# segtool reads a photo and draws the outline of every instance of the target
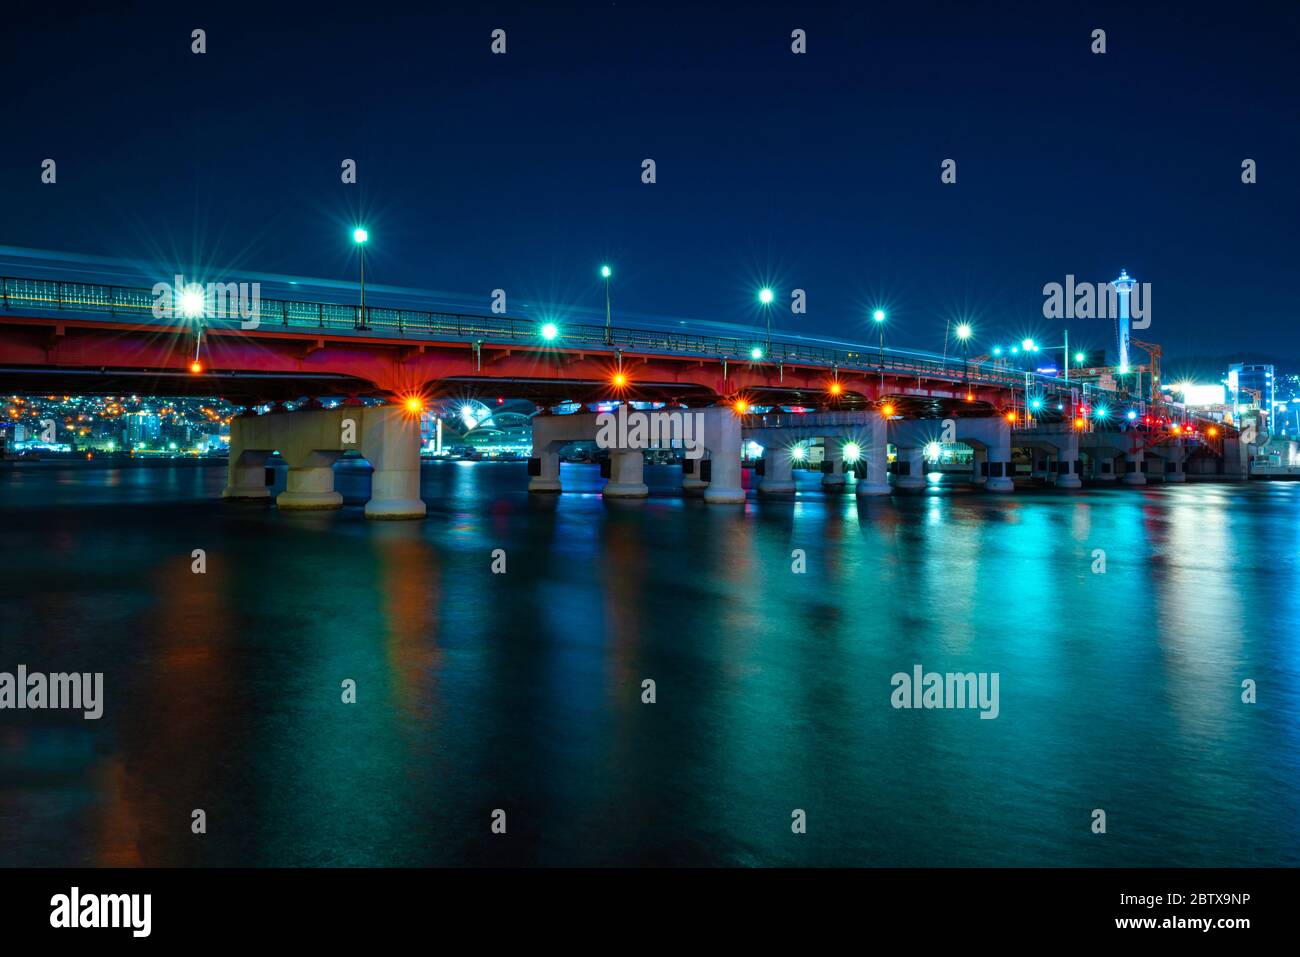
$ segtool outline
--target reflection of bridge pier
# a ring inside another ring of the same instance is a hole
[[[376,407],[344,406],[333,409],[314,409],[239,417],[232,420],[227,485],[222,497],[234,499],[268,498],[264,468],[268,454],[278,451],[289,466],[287,489],[277,497],[277,506],[286,509],[330,509],[342,507],[342,497],[334,488],[333,464],[346,450],[355,449],[373,466],[371,497],[365,507],[366,517],[381,519],[423,518],[427,509],[419,494],[419,445],[418,420],[397,405]]]

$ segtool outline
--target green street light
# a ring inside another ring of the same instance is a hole
[[[1085,353],[1081,352],[1077,352],[1074,357],[1077,364],[1082,364],[1086,359]]]
[[[366,328],[366,311],[364,293],[364,268],[365,258],[364,254],[365,246],[368,240],[368,231],[363,227],[357,227],[353,234],[354,243],[358,246],[360,257],[360,308],[354,328],[361,330]]]
[[[612,276],[612,269],[607,263],[600,267],[600,275],[604,279],[606,307],[605,340],[607,345],[612,345],[612,325],[610,280]]]

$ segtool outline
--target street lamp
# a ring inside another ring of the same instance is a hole
[[[963,361],[963,377],[967,385],[967,391],[969,394],[968,344],[968,342],[972,334],[972,326],[968,323],[960,323],[956,330],[956,334],[962,345]]]
[[[605,334],[606,344],[612,344],[612,329],[611,312],[610,289],[612,273],[611,267],[607,264],[600,266],[600,274],[604,282],[605,287],[606,313]]]
[[[774,299],[774,293],[769,287],[763,287],[758,294],[759,301],[763,305],[764,309],[766,325],[766,349],[770,354],[772,341],[772,324],[771,305]]]
[[[364,292],[364,266],[365,258],[364,254],[365,246],[368,240],[368,231],[362,227],[357,227],[353,234],[354,243],[358,246],[360,257],[360,310],[355,328],[359,330],[366,328],[366,314]]]

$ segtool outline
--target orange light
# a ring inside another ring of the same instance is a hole
[[[895,407],[890,403],[886,403],[881,408],[882,415],[887,418],[892,417],[895,413]]]
[[[1017,414],[1013,411],[1006,413],[1006,420],[1010,423],[1015,423],[1017,419]]]
[[[405,400],[404,405],[407,411],[413,414],[417,414],[423,411],[423,405],[422,400],[418,397],[413,396]]]
[[[973,401],[973,394],[969,393],[966,393],[965,400],[968,402]]]
[[[739,399],[734,404],[735,411],[739,414],[745,414],[749,408],[749,404],[743,399]]]
[[[1081,430],[1085,427],[1085,420],[1080,417],[1074,419],[1074,428]]]
[[[838,396],[842,394],[843,389],[841,384],[837,381],[833,381],[829,386],[828,391],[833,396]]]
[[[1181,426],[1175,423],[1172,427],[1172,432],[1175,434],[1181,434]]]
[[[202,364],[196,358],[190,365],[190,372],[194,374],[200,374],[203,370]]]
[[[1215,437],[1218,433],[1218,429],[1215,427],[1211,427],[1207,429],[1207,434],[1211,437]]]
[[[613,378],[613,385],[620,388],[626,385],[627,381],[626,375],[619,371]]]

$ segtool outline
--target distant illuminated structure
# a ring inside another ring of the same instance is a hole
[[[1120,277],[1111,282],[1118,294],[1118,351],[1118,370],[1121,375],[1129,373],[1129,335],[1130,313],[1130,294],[1135,282],[1123,268]]]

